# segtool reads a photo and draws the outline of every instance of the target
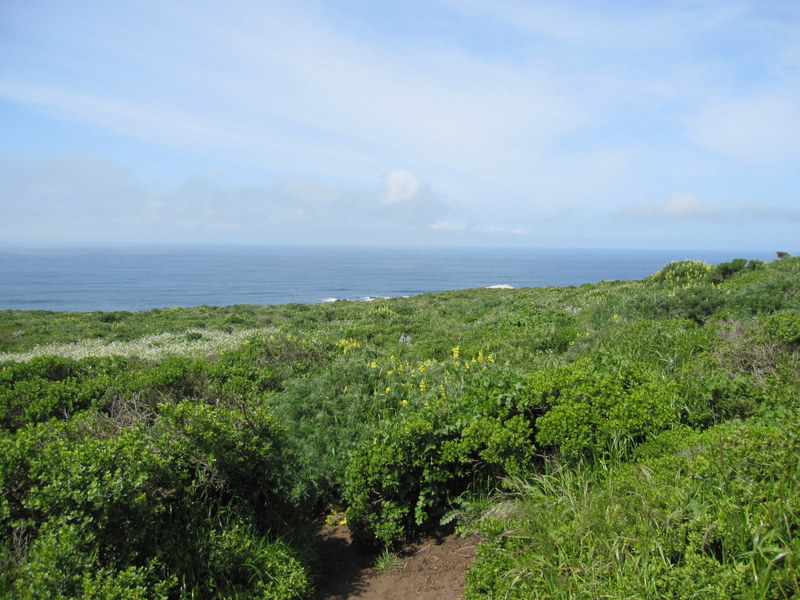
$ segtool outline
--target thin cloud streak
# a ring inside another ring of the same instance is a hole
[[[300,240],[318,240],[320,232],[351,231],[336,210],[380,239],[380,231],[415,244],[440,239],[556,240],[560,245],[609,235],[609,242],[640,244],[645,237],[591,231],[600,218],[673,227],[672,236],[683,236],[680,226],[690,222],[734,225],[748,213],[760,224],[781,213],[793,220],[800,175],[793,167],[800,158],[799,11],[782,3],[714,0],[688,4],[678,0],[653,5],[625,1],[606,6],[582,0],[557,3],[514,0],[445,0],[402,4],[234,1],[223,8],[212,2],[121,1],[101,12],[93,2],[77,2],[68,10],[53,0],[33,0],[7,7],[0,44],[0,102],[14,109],[0,125],[13,134],[0,143],[0,156],[24,159],[15,147],[25,144],[33,157],[57,157],[70,152],[130,171],[136,192],[116,194],[114,229],[133,239],[161,211],[184,239],[248,230],[248,219],[259,220],[270,238],[289,230]],[[87,201],[62,193],[66,214],[104,230],[102,214],[91,212],[109,200],[102,180],[81,187]],[[31,186],[15,177],[0,201],[11,222],[21,223]],[[171,181],[160,192],[151,173],[169,171],[173,159]],[[698,199],[668,200],[675,190],[690,190]],[[209,169],[222,173],[214,182],[197,183]],[[46,235],[30,221],[27,236]],[[761,243],[771,243],[771,234],[759,232]],[[642,202],[642,198],[665,198],[665,202]]]
[[[627,205],[618,213],[611,216],[612,220],[620,219],[644,223],[669,221],[678,222],[745,224],[756,222],[800,222],[800,207],[785,205],[777,205],[754,202],[740,202],[723,205],[713,203],[697,195],[683,193],[672,196],[661,202],[643,202]]]
[[[102,83],[69,83],[60,88],[16,81],[8,75],[0,85],[0,92],[8,99],[47,108],[52,112],[95,123],[118,133],[141,136],[160,143],[225,147],[235,151],[265,150],[292,152],[297,137],[308,139],[296,151],[309,152],[316,143],[340,148],[365,147],[363,161],[375,150],[401,155],[422,153],[425,159],[457,170],[482,165],[485,148],[504,149],[512,138],[525,137],[543,142],[575,126],[568,99],[553,93],[548,83],[465,55],[417,49],[413,43],[390,52],[350,41],[304,15],[282,10],[276,19],[272,8],[234,7],[212,28],[207,21],[217,18],[201,8],[194,17],[199,31],[210,31],[210,41],[228,71],[213,63],[206,66],[187,56],[156,48],[137,56],[119,52],[125,62],[123,69],[105,68]],[[113,39],[121,23],[102,37],[85,41],[86,48],[115,47]],[[147,92],[153,78],[164,86],[156,98]],[[194,37],[184,24],[176,23],[176,37]],[[83,66],[69,63],[62,68],[76,73]],[[235,106],[236,112],[219,112],[217,106]],[[123,96],[117,91],[127,89],[134,93]],[[277,144],[258,141],[278,139]]]

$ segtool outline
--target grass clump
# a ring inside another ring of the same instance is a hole
[[[467,598],[586,598],[609,597],[654,598],[789,598],[798,592],[800,465],[797,456],[800,415],[792,414],[718,426],[701,433],[677,430],[665,433],[639,448],[637,459],[628,463],[607,461],[601,470],[585,464],[569,466],[552,461],[541,475],[514,482],[514,491],[484,516],[483,530],[491,537],[481,548],[476,567],[470,572]]]

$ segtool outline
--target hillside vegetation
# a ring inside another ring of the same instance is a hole
[[[800,258],[784,257],[767,264],[741,259],[713,267],[693,260],[671,263],[647,279],[555,288],[464,290],[385,300],[308,305],[175,308],[133,313],[0,311],[0,597],[26,598],[311,598],[318,566],[312,544],[324,517],[348,523],[356,541],[378,553],[445,526],[482,533],[483,541],[468,577],[467,598],[799,599],[800,595]]]

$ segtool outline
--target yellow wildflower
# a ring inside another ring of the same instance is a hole
[[[346,354],[357,348],[361,347],[361,344],[352,338],[338,340],[336,345],[342,348],[343,353]]]

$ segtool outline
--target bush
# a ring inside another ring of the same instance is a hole
[[[726,297],[722,290],[708,286],[699,286],[695,285],[678,291],[675,297],[675,309],[678,316],[690,319],[699,324],[703,324],[711,316],[718,310],[725,305]]]
[[[159,579],[159,568],[155,562],[144,567],[132,566],[117,569],[98,565],[100,558],[90,531],[76,523],[54,521],[48,524],[31,544],[24,561],[20,566],[13,582],[13,597],[23,600],[46,598],[65,600],[73,598],[105,600],[120,599],[136,600],[143,598],[165,599],[177,583],[174,578]]]
[[[668,284],[678,286],[697,282],[706,281],[714,269],[705,262],[694,260],[683,260],[681,261],[674,261],[669,263],[655,274],[647,278],[650,281]]]
[[[0,506],[0,530],[5,541],[24,537],[31,551],[19,552],[6,545],[2,553],[12,575],[3,585],[34,596],[81,597],[89,589],[112,589],[121,581],[136,582],[146,590],[173,589],[179,581],[201,597],[248,591],[265,598],[292,598],[308,595],[308,574],[281,539],[282,535],[301,541],[308,509],[291,498],[295,470],[279,449],[280,431],[265,407],[236,410],[186,400],[173,404],[161,404],[154,422],[121,428],[101,414],[88,412],[64,422],[51,422],[21,429],[13,436],[0,438],[2,502]],[[237,547],[244,564],[220,559]],[[103,581],[87,579],[88,572],[105,572]]]
[[[729,297],[726,306],[738,314],[753,315],[767,315],[782,310],[800,311],[800,276],[793,274],[788,276],[765,280],[736,290]]]
[[[502,477],[527,473],[533,466],[533,429],[525,413],[527,405],[520,391],[521,382],[505,373],[493,363],[483,364],[487,370],[467,369],[457,360],[451,362],[445,371],[453,381],[457,373],[466,373],[460,385],[444,386],[438,395],[409,396],[401,402],[402,408],[394,418],[385,420],[372,436],[355,450],[345,473],[344,499],[348,504],[347,516],[355,537],[360,543],[393,546],[415,534],[435,528],[446,513],[456,506],[465,492],[484,490]]]
[[[800,347],[800,313],[790,312],[781,312],[770,316],[764,322],[764,330],[770,338],[783,342],[794,348]]]
[[[559,353],[566,351],[577,335],[576,318],[572,315],[564,311],[538,307],[519,307],[517,311],[505,318],[498,324],[512,336],[520,338],[521,343],[533,352],[548,351]]]
[[[765,265],[761,260],[749,260],[742,258],[738,258],[732,261],[719,264],[714,267],[711,273],[711,281],[714,283],[719,283],[734,276],[744,271],[752,271],[764,269]]]
[[[549,409],[537,422],[536,440],[540,444],[558,449],[563,454],[574,458],[585,457],[592,458],[623,451],[673,425],[677,417],[677,388],[672,382],[663,379],[660,375],[637,364],[599,359],[583,358],[568,366],[543,370],[532,377],[530,389]]]

